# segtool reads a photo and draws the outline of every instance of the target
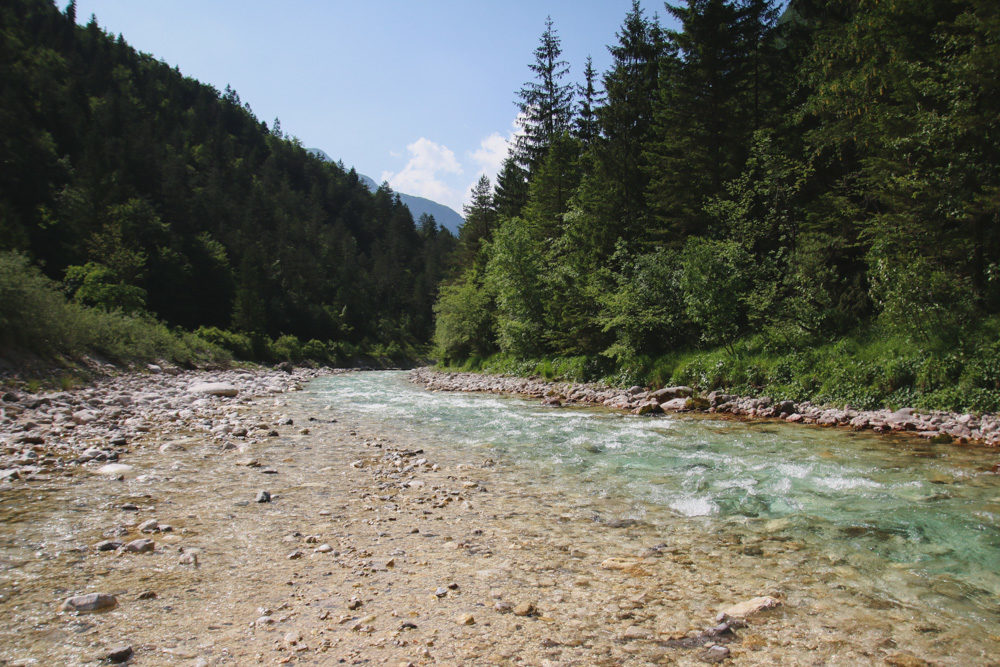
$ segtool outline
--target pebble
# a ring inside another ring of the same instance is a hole
[[[100,552],[107,551],[112,551],[116,550],[122,546],[121,542],[110,540],[104,540],[94,545],[95,550]]]
[[[271,502],[271,495],[267,490],[259,491],[256,497],[256,503],[267,503]]]
[[[475,617],[470,613],[466,613],[468,614],[463,614],[457,617],[456,622],[460,625],[475,625]]]
[[[521,602],[513,608],[513,613],[517,616],[530,616],[536,614],[536,609],[535,605],[529,602]]]

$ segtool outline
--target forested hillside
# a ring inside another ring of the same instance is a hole
[[[93,17],[85,27],[77,25],[74,1],[62,12],[45,0],[9,0],[0,7],[0,251],[24,254],[78,304],[126,314],[150,314],[170,325],[190,330],[204,326],[203,335],[246,356],[262,356],[269,340],[285,336],[286,348],[313,339],[312,354],[322,356],[376,349],[393,352],[429,340],[433,327],[431,306],[455,240],[428,218],[415,225],[409,211],[388,188],[371,194],[353,172],[311,156],[274,121],[269,128],[233,90],[219,91],[105,33]],[[14,332],[0,334],[9,345]],[[23,266],[5,255],[8,266]]]
[[[599,75],[587,61],[573,86],[554,23],[545,25],[525,86],[516,93],[525,128],[495,184],[481,180],[460,236],[461,277],[444,286],[438,302],[437,343],[446,362],[528,371],[588,376],[615,374],[620,381],[675,382],[867,405],[918,403],[932,407],[996,410],[1000,405],[1000,8],[994,0],[790,0],[688,0],[665,7],[680,29],[666,29],[635,2],[619,28],[609,70]]]

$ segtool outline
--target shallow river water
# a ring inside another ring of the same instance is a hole
[[[343,414],[376,423],[389,436],[432,441],[442,448],[488,455],[502,465],[511,484],[543,487],[592,512],[596,521],[642,521],[650,532],[667,535],[678,521],[696,522],[707,534],[718,530],[782,535],[803,543],[825,561],[845,565],[856,572],[855,586],[920,609],[960,615],[1000,630],[1000,477],[987,471],[981,450],[777,423],[752,423],[701,417],[643,417],[589,408],[553,408],[517,398],[474,394],[432,393],[410,384],[403,373],[366,373],[323,378],[311,385],[307,400],[332,404]]]

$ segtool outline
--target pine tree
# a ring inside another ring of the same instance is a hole
[[[603,101],[595,87],[595,83],[597,74],[593,67],[592,57],[588,55],[584,71],[584,85],[577,85],[577,94],[579,99],[577,115],[574,128],[576,137],[580,140],[585,148],[589,147],[599,134],[599,124],[596,109]]]
[[[459,265],[464,268],[470,267],[478,258],[482,245],[490,239],[496,226],[496,213],[489,179],[484,173],[472,189],[470,202],[463,207],[465,222],[459,230]]]
[[[517,139],[515,154],[520,165],[531,172],[546,153],[554,137],[570,129],[572,122],[573,88],[568,84],[560,84],[560,80],[569,72],[568,62],[561,60],[561,42],[554,28],[552,19],[548,16],[538,47],[534,51],[535,61],[528,67],[535,74],[535,79],[524,84],[518,94],[518,105],[523,132]]]

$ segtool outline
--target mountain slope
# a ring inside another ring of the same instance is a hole
[[[384,192],[371,193],[355,174],[308,154],[300,145],[262,123],[229,87],[222,93],[105,33],[93,18],[85,27],[44,0],[4,0],[0,8],[0,248],[26,255],[80,303],[138,315],[149,314],[185,330],[207,325],[249,333],[252,341],[288,336],[369,347],[427,341],[432,331],[432,303],[455,240],[449,235],[420,233],[408,209]]]
[[[423,213],[433,216],[440,227],[447,228],[452,234],[457,236],[459,228],[465,223],[463,217],[449,207],[429,199],[422,197],[399,192],[402,203],[408,207],[417,222]],[[358,173],[359,180],[367,186],[370,191],[375,192],[379,185],[371,177]],[[333,162],[329,155],[319,148],[312,148],[307,151],[328,162]]]

